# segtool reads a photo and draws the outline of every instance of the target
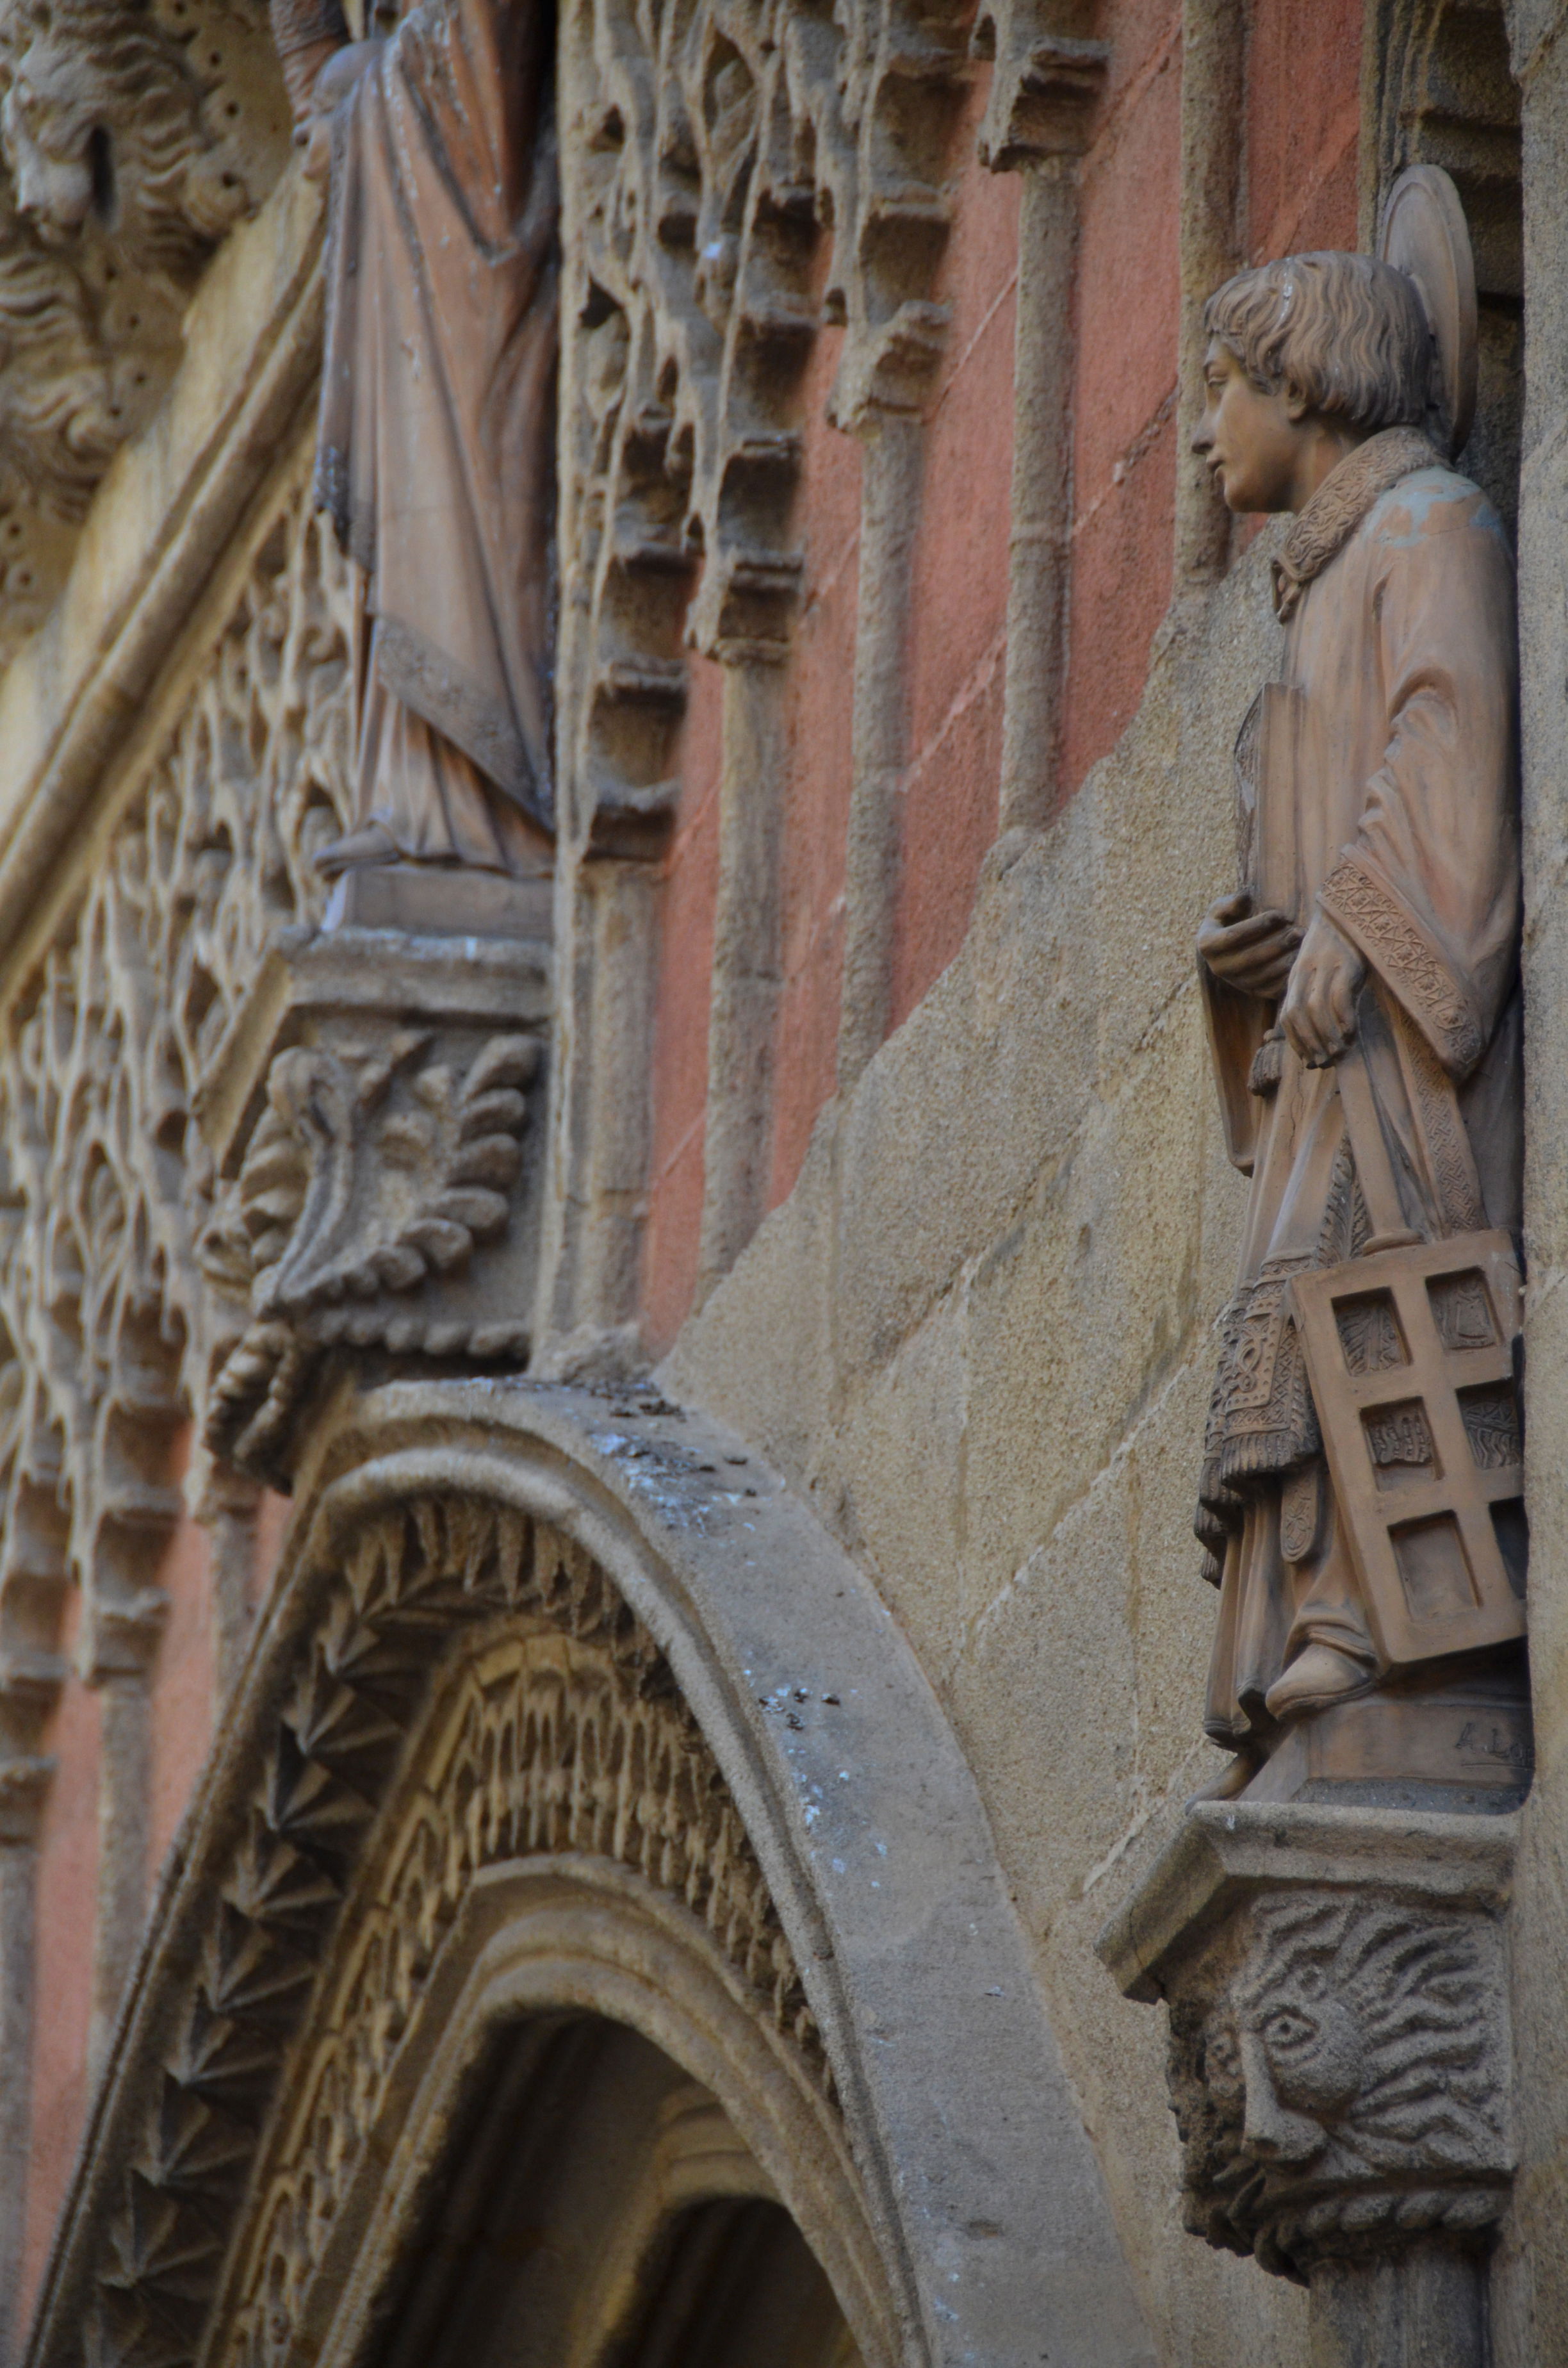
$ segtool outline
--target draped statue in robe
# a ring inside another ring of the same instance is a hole
[[[328,876],[380,865],[466,866],[523,878],[549,871],[553,812],[551,757],[557,281],[557,165],[552,112],[552,17],[534,0],[420,0],[389,40],[348,44],[335,0],[273,0],[273,24],[301,137],[331,176],[325,341],[316,488],[353,563],[358,615],[354,655],[355,826],[316,858]]]
[[[1229,1153],[1252,1181],[1239,1283],[1223,1325],[1196,1525],[1221,1599],[1205,1726],[1238,1756],[1215,1791],[1239,1793],[1293,1730],[1380,1692],[1404,1716],[1421,1684],[1517,1681],[1523,1626],[1523,1518],[1517,1409],[1507,1375],[1523,1150],[1513,554],[1497,515],[1432,439],[1433,332],[1409,278],[1368,257],[1317,254],[1242,273],[1209,303],[1208,409],[1196,440],[1233,509],[1297,512],[1273,572],[1283,660],[1249,715],[1236,750],[1243,888],[1213,907],[1199,939],[1200,971]],[[1306,1315],[1321,1277],[1337,1284],[1337,1328],[1314,1372]],[[1446,1243],[1471,1308],[1433,1296]],[[1415,1371],[1429,1304],[1437,1328],[1422,1380]],[[1433,1443],[1444,1391],[1452,1428]]]

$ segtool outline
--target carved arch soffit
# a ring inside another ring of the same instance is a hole
[[[926,1680],[873,1590],[782,1484],[731,1434],[643,1391],[621,1397],[532,1384],[400,1383],[338,1402],[300,1497],[286,1565],[156,1909],[52,2259],[28,2356],[33,2368],[348,2362],[333,2332],[372,2305],[481,2034],[508,2015],[588,2007],[642,2031],[713,2096],[819,2256],[868,2363],[1145,2362],[1153,2355],[971,1776]]]

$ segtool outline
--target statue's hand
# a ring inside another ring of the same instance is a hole
[[[285,53],[279,63],[289,100],[295,142],[301,145],[307,137],[312,113],[314,87],[321,72],[343,43],[328,37]]]
[[[306,109],[296,118],[295,142],[305,150],[302,169],[307,177],[324,182],[330,175],[331,149],[331,120],[337,107],[385,46],[381,40],[368,40],[338,47],[328,54],[312,78]]]
[[[1209,912],[1197,938],[1198,953],[1213,975],[1242,993],[1266,999],[1277,998],[1283,990],[1301,941],[1301,933],[1285,914],[1270,909],[1254,913],[1250,895],[1244,890],[1219,900]]]
[[[1330,1065],[1347,1050],[1356,1034],[1355,1000],[1367,973],[1364,958],[1321,910],[1313,915],[1295,962],[1279,1019],[1288,1041],[1308,1068]]]

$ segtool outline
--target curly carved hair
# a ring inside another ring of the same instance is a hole
[[[1423,423],[1428,411],[1434,362],[1432,336],[1415,283],[1397,268],[1358,254],[1327,251],[1296,255],[1238,273],[1210,296],[1203,314],[1206,333],[1233,351],[1252,381],[1267,393],[1292,390],[1315,411],[1340,416],[1366,431]]]

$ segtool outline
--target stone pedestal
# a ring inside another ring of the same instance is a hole
[[[1334,1805],[1495,1814],[1517,1808],[1528,1791],[1533,1766],[1533,1736],[1526,1664],[1521,1651],[1460,1677],[1426,1673],[1404,1688],[1381,1690],[1291,1723],[1244,1793],[1246,1802],[1321,1801]]]
[[[199,1247],[207,1277],[235,1316],[213,1365],[204,1409],[206,1441],[222,1462],[274,1483],[288,1478],[301,1412],[327,1360],[351,1354],[388,1364],[524,1365],[529,1353],[538,1249],[551,951],[542,941],[346,928],[278,936],[208,1075],[197,1112],[218,1170],[216,1212]]]
[[[394,930],[410,937],[501,937],[543,944],[551,939],[553,880],[547,872],[525,880],[467,867],[393,862],[358,869],[346,873],[335,883],[324,928],[328,934],[347,930]]]
[[[1312,2286],[1313,2368],[1485,2368],[1485,2252],[1507,2200],[1514,2164],[1505,1922],[1517,1832],[1513,1816],[1463,1816],[1381,1807],[1244,1802],[1200,1804],[1100,1937],[1099,1952],[1128,1997],[1169,2002],[1171,2094],[1183,2142],[1185,2225],[1216,2247],[1255,2256],[1265,2269]]]

